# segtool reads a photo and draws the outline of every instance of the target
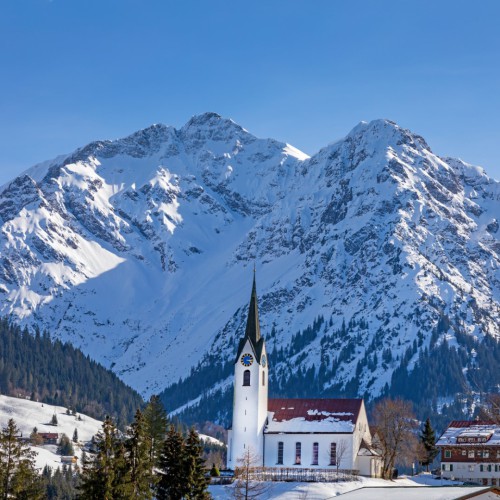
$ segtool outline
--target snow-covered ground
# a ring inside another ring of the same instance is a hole
[[[80,421],[76,416],[66,414],[66,408],[14,397],[0,395],[0,428],[4,428],[10,418],[14,420],[23,437],[29,437],[35,426],[39,433],[52,433],[65,434],[71,439],[76,428],[79,440],[78,446],[74,444],[74,450],[80,464],[81,446],[88,442],[101,428],[102,422],[80,413],[76,414],[82,419]],[[30,446],[37,454],[36,465],[41,470],[46,464],[55,469],[61,466],[61,457],[57,453],[57,445],[46,445],[42,446]],[[223,442],[213,437],[203,434],[199,434],[200,439],[223,446]],[[48,424],[56,413],[58,423],[57,427]]]
[[[28,437],[36,426],[39,433],[52,433],[65,434],[71,439],[76,428],[80,444],[87,442],[96,434],[103,423],[83,414],[79,414],[81,421],[75,416],[66,414],[66,408],[28,400],[0,395],[0,427],[4,428],[11,417],[14,421],[24,437]],[[47,465],[55,469],[61,466],[61,458],[56,452],[58,447],[54,445],[46,445],[41,447],[32,446],[33,451],[37,452],[36,465],[40,469]],[[54,414],[57,414],[58,426],[53,426],[49,424]],[[81,458],[81,450],[79,445],[74,445],[75,456]]]
[[[221,446],[225,446],[225,443],[215,438],[204,434],[198,433],[200,439],[204,441],[208,442],[212,444],[220,445]]]
[[[340,496],[346,500],[412,500],[416,499],[435,500],[451,500],[456,499],[464,495],[485,489],[484,487],[466,487],[458,486],[456,482],[435,480],[428,474],[414,477],[402,477],[394,481],[386,481],[381,479],[361,478],[357,481],[333,483],[267,483],[268,487],[265,498],[271,500],[297,500],[301,499],[314,500],[325,500]],[[215,500],[227,500],[233,497],[233,485],[229,486],[210,486],[210,492]]]

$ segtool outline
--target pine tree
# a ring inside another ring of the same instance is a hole
[[[51,420],[50,425],[56,426],[58,425],[58,421],[56,413],[54,413]]]
[[[155,395],[152,395],[144,411],[144,418],[146,426],[146,430],[151,439],[150,456],[154,464],[157,465],[166,435],[168,422],[166,411],[159,397]]]
[[[419,439],[425,450],[424,456],[420,462],[422,466],[426,466],[427,470],[429,470],[429,466],[433,461],[439,452],[436,446],[436,440],[435,433],[431,425],[429,417],[427,418],[422,431],[419,437]]]
[[[78,432],[76,428],[75,427],[73,435],[72,440],[74,443],[78,443]]]
[[[115,478],[117,469],[115,458],[115,454],[118,447],[118,437],[116,428],[111,418],[107,416],[97,436],[95,442],[96,454],[91,458],[86,457],[82,465],[83,469],[81,474],[80,497],[83,500],[92,500],[98,498],[102,500],[111,500],[122,497],[115,495]]]
[[[187,489],[186,498],[191,500],[200,499],[209,499],[210,497],[207,491],[208,482],[205,476],[205,472],[204,461],[202,457],[203,448],[197,433],[194,428],[191,428],[186,441],[184,459],[185,476]]]
[[[210,476],[215,478],[216,477],[220,477],[220,472],[218,468],[214,462],[210,471]]]
[[[9,419],[6,427],[1,430],[0,437],[0,498],[4,499],[11,498],[16,498],[31,499],[35,500],[43,498],[42,491],[42,483],[38,474],[35,468],[34,457],[35,453],[30,450],[29,446],[22,443],[19,439],[19,431],[13,419]]]
[[[38,431],[37,427],[34,427],[32,433],[30,434],[30,438],[31,444],[35,446],[39,446],[43,444],[43,439],[38,432]]]
[[[74,455],[74,451],[73,446],[70,440],[66,434],[62,434],[62,435],[59,442],[57,451],[59,455],[67,456]]]
[[[128,429],[125,444],[127,473],[126,474],[125,483],[127,486],[127,493],[131,498],[140,499],[151,499],[153,494],[152,487],[154,481],[153,470],[153,462],[150,454],[151,446],[151,439],[146,431],[146,423],[140,410],[137,410],[134,421]]]
[[[185,467],[184,466],[185,447],[183,438],[180,432],[176,429],[174,425],[171,425],[166,437],[159,460],[160,478],[157,487],[157,500],[181,500],[186,491],[184,476]]]

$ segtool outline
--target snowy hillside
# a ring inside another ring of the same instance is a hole
[[[39,433],[56,433],[60,435],[65,434],[71,439],[76,428],[80,444],[86,443],[100,430],[102,422],[79,413],[80,419],[75,416],[66,414],[66,408],[49,405],[33,401],[0,395],[0,428],[5,427],[9,419],[13,418],[23,437],[29,437],[35,426]],[[37,453],[36,462],[36,467],[41,470],[46,464],[55,469],[62,466],[60,455],[56,453],[57,445],[31,446],[31,449]],[[58,425],[54,426],[50,425],[51,419],[55,413],[57,417]],[[77,457],[81,457],[81,448],[75,445],[74,450]]]
[[[446,340],[456,346],[458,331],[478,340],[500,336],[500,243],[499,238],[500,184],[487,176],[481,168],[434,155],[424,139],[385,119],[357,125],[348,135],[310,158],[291,146],[271,139],[258,139],[232,121],[209,112],[193,118],[180,130],[158,124],[120,140],[93,142],[70,155],[35,166],[2,188],[0,195],[0,311],[24,325],[37,325],[72,343],[119,374],[130,385],[148,395],[184,377],[193,377],[217,361],[223,369],[233,359],[236,339],[241,335],[255,261],[263,330],[270,351],[275,351],[274,377],[284,380],[299,369],[305,374],[311,371],[323,390],[349,390],[358,394],[379,395],[403,361],[411,369],[427,348]],[[211,374],[194,394],[175,399],[177,406],[189,404],[205,389],[228,387],[227,368]],[[312,333],[298,340],[295,334],[309,328]]]

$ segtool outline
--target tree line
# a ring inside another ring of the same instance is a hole
[[[40,475],[35,467],[35,454],[26,442],[20,440],[20,431],[11,418],[0,434],[0,499],[22,499],[39,500],[44,499],[117,500],[148,499],[169,500],[210,499],[207,489],[208,485],[203,457],[203,446],[194,427],[187,432],[169,420],[159,398],[153,395],[143,412],[137,409],[133,422],[122,433],[111,418],[106,416],[101,429],[93,439],[89,450],[82,452],[82,467],[65,467],[54,472],[47,466]]]
[[[28,331],[10,323],[6,318],[0,320],[0,394],[28,397],[34,400],[42,400],[48,404],[65,406],[98,419],[103,419],[107,415],[113,415],[120,427],[132,420],[136,408],[144,404],[140,395],[124,383],[112,372],[83,354],[81,350],[74,348],[71,344],[55,339],[51,339],[49,333],[36,330],[32,336]]]

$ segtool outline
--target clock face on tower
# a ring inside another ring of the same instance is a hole
[[[253,357],[250,353],[246,353],[241,356],[241,364],[246,367],[249,367],[253,362]]]
[[[261,359],[261,363],[263,367],[266,367],[267,361],[266,357],[264,354]]]

